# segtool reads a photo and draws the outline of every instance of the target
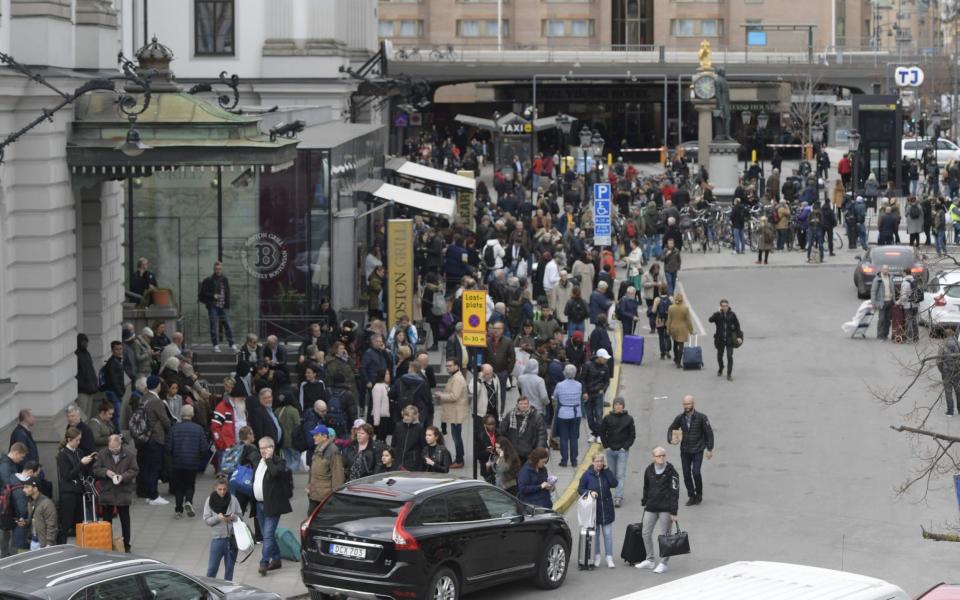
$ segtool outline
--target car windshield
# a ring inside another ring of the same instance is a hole
[[[331,496],[317,513],[312,525],[319,528],[337,528],[349,533],[365,536],[373,534],[380,530],[385,531],[389,534],[404,504],[402,501],[381,499],[349,494],[337,493]]]
[[[908,251],[889,249],[877,249],[871,252],[869,259],[869,263],[879,266],[886,265],[891,267],[892,274],[900,274],[893,270],[897,268],[901,269],[915,265],[915,257],[912,251]]]
[[[953,280],[949,281],[945,280],[940,280],[939,283],[940,289],[944,292],[946,296],[951,298],[960,299],[960,280]]]

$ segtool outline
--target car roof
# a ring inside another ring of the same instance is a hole
[[[822,600],[909,600],[909,596],[900,588],[883,580],[846,572],[795,564],[760,561],[740,561],[669,582],[665,584],[623,596],[616,600],[741,600],[745,598],[774,598],[781,600],[816,598]]]
[[[30,594],[45,595],[44,590],[63,587],[72,590],[88,585],[99,573],[108,572],[122,574],[137,570],[144,565],[163,565],[159,561],[134,555],[79,548],[72,545],[57,545],[9,557],[0,560],[0,590]]]
[[[956,600],[960,599],[960,584],[954,584],[940,583],[918,597],[918,600]]]
[[[447,487],[468,487],[477,485],[477,481],[453,477],[445,474],[416,472],[403,472],[399,471],[374,475],[351,481],[339,489],[337,493],[352,494],[404,501],[411,500],[424,493]]]

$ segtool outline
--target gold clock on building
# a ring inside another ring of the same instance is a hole
[[[716,97],[716,81],[712,74],[708,73],[704,73],[694,77],[692,84],[692,90],[696,99],[705,100],[710,100]]]

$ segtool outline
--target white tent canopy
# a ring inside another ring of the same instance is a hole
[[[364,191],[379,199],[404,205],[422,211],[434,213],[452,219],[455,212],[455,204],[453,200],[416,191],[390,184],[377,180],[368,180],[360,185],[360,191]]]
[[[385,169],[394,172],[403,177],[412,179],[422,182],[429,182],[474,191],[476,187],[476,179],[462,176],[442,170],[415,163],[402,158],[393,158],[386,163]]]

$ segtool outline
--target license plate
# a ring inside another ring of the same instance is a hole
[[[329,547],[329,552],[331,555],[340,556],[351,559],[364,560],[366,557],[366,549],[352,546],[347,546],[339,544],[331,543]]]

